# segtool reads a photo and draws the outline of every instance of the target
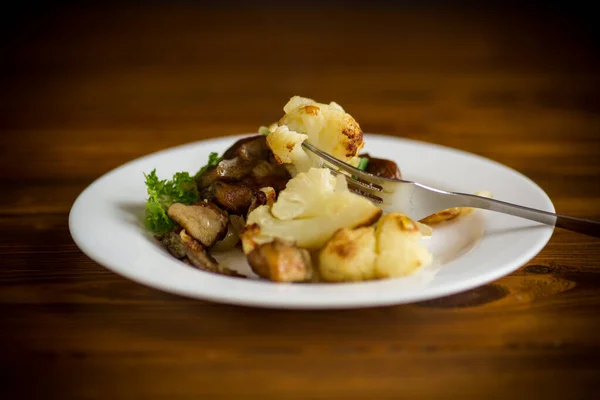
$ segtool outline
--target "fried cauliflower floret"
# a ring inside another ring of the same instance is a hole
[[[277,218],[283,220],[288,220],[298,218],[311,218],[321,215],[328,210],[334,211],[340,204],[357,202],[368,204],[362,201],[362,199],[348,190],[347,183],[343,176],[334,177],[329,170],[323,169],[311,168],[308,172],[300,174],[288,182],[285,189],[280,193],[276,203],[275,202],[270,212]]]
[[[311,167],[319,167],[319,159],[310,155],[301,156],[300,152],[305,153],[300,144],[305,140],[337,158],[352,165],[357,166],[359,161],[358,152],[364,147],[362,130],[359,125],[350,114],[346,113],[342,107],[333,102],[329,104],[318,103],[311,99],[293,96],[284,107],[285,114],[279,121],[279,129],[271,130],[268,136],[276,136],[268,143],[279,162],[294,165],[296,173],[305,172]],[[307,159],[311,164],[306,164]],[[280,130],[283,126],[286,130]]]
[[[285,115],[279,121],[279,125],[287,125],[290,130],[306,134],[311,143],[339,159],[346,162],[354,161],[359,151],[364,147],[362,130],[356,120],[340,106],[333,102],[329,104],[318,103],[311,99],[293,96],[284,108]]]
[[[371,280],[375,278],[374,269],[375,261],[377,257],[376,248],[375,227],[364,227],[352,230],[345,228],[336,232],[319,254],[319,268],[321,276],[325,281],[334,282]]]
[[[420,242],[422,235],[417,224],[405,215],[398,213],[391,213],[382,217],[378,222],[376,227],[368,227],[356,229],[342,229],[338,231],[334,235],[320,251],[318,257],[320,274],[323,279],[330,282],[357,281],[406,276],[431,263],[433,257]]]
[[[376,277],[381,278],[398,277],[408,275],[415,272],[419,268],[430,264],[432,260],[432,256],[428,251],[421,243],[421,239],[422,235],[417,224],[405,215],[398,213],[391,213],[382,218],[377,225],[375,235],[377,242],[377,250],[378,256],[375,263],[374,273]]]
[[[311,168],[308,172],[299,174],[290,180],[272,207],[265,205],[258,207],[248,215],[246,231],[242,235],[243,251],[247,254],[258,245],[271,242],[276,238],[295,244],[299,247],[311,250],[315,250],[323,246],[333,235],[336,231],[342,228],[353,228],[372,224],[378,219],[382,211],[368,200],[349,191],[344,178],[340,176],[335,178],[328,169]]]
[[[286,125],[278,127],[267,136],[267,144],[272,151],[277,163],[286,165],[291,175],[294,176],[299,172],[305,172],[309,170],[311,165],[315,164],[315,160],[302,148],[302,144],[309,136],[294,131],[290,131]]]

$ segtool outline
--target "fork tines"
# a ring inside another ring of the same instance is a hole
[[[376,183],[381,180],[379,177],[372,175],[350,165],[320,150],[311,144],[306,142],[301,143],[303,147],[319,157],[330,165],[324,165],[335,175],[343,174],[351,187],[356,190],[361,194],[371,198],[377,199],[381,203],[381,199],[377,197],[377,193],[382,192],[382,187]]]

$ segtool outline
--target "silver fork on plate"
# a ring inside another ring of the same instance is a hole
[[[302,146],[326,162],[324,166],[330,169],[336,175],[341,174],[345,177],[350,188],[376,203],[386,212],[401,212],[416,220],[420,220],[439,211],[456,207],[469,207],[494,211],[518,217],[596,237],[600,237],[600,223],[595,221],[571,217],[470,194],[443,191],[414,182],[402,180],[383,178],[367,173],[337,159],[305,141]]]

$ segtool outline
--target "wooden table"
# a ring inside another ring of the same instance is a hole
[[[248,132],[277,118],[289,96],[298,94],[324,101],[336,100],[354,115],[366,132],[381,132],[455,147],[495,159],[531,177],[549,194],[559,212],[600,220],[600,119],[599,60],[586,19],[538,9],[536,13],[506,9],[487,10],[364,5],[358,8],[311,5],[208,9],[188,6],[168,7],[155,4],[144,7],[47,8],[33,15],[16,14],[2,40],[0,118],[0,360],[3,399],[116,399],[276,399],[573,398],[592,399],[600,377],[600,240],[557,229],[547,247],[533,260],[510,276],[466,293],[425,303],[373,309],[313,312],[260,310],[195,301],[149,289],[116,275],[82,255],[70,237],[66,218],[76,196],[95,178],[129,160],[157,150],[205,138]]]

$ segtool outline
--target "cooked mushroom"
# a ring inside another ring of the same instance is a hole
[[[256,179],[261,179],[266,178],[272,176],[280,176],[289,177],[289,174],[286,169],[275,161],[259,160],[253,168],[251,172],[252,177]]]
[[[255,164],[240,157],[235,158],[226,160],[222,160],[216,167],[218,176],[220,180],[227,180],[229,181],[238,180],[250,174]]]
[[[181,241],[184,245],[186,254],[189,260],[192,264],[200,269],[212,272],[218,272],[218,263],[205,249],[201,244],[189,235],[187,234],[186,230],[181,230],[180,235]]]
[[[201,190],[208,187],[220,179],[219,172],[216,165],[209,168],[196,178],[198,189]]]
[[[261,277],[278,282],[302,282],[310,280],[312,276],[312,264],[310,254],[306,249],[302,249],[276,238],[273,242],[260,245],[250,252],[247,257],[252,270]]]
[[[157,236],[156,239],[160,241],[165,247],[171,255],[179,259],[185,258],[186,254],[185,247],[180,237],[181,228],[179,227],[172,231],[160,236]]]
[[[266,137],[263,135],[256,135],[250,137],[241,139],[236,142],[228,149],[224,152],[223,157],[225,160],[239,157],[246,161],[254,161],[266,159],[270,152],[266,142]]]
[[[216,165],[208,169],[201,175],[197,179],[197,187],[201,190],[213,184],[218,181],[224,181],[231,182],[239,180],[247,176],[251,173],[255,163],[244,160],[240,157],[236,157],[231,159],[223,159]]]
[[[363,154],[359,157],[367,158],[369,160],[365,170],[367,172],[384,178],[395,179],[401,179],[401,172],[399,168],[395,162],[387,159],[376,158],[372,157],[368,154]]]
[[[221,266],[206,250],[200,243],[187,234],[186,230],[181,230],[180,235],[181,242],[184,246],[186,254],[186,258],[183,259],[183,261],[205,271],[229,276],[245,278],[247,277],[237,272],[226,267]]]
[[[250,206],[254,196],[254,191],[246,186],[239,184],[229,184],[222,182],[218,182],[213,185],[213,194],[215,202],[229,212],[236,214],[245,214]]]
[[[263,135],[259,135],[254,137],[255,139],[251,141],[248,141],[240,145],[237,152],[238,156],[245,160],[250,161],[254,161],[263,160],[267,158],[271,152],[266,142],[266,137]]]
[[[254,135],[255,136],[246,137],[238,140],[226,150],[223,154],[223,159],[230,159],[234,158],[238,156],[238,150],[240,146],[248,142],[255,140],[259,135]]]
[[[240,139],[223,154],[223,159],[216,165],[209,168],[197,178],[197,186],[201,192],[217,182],[239,183],[251,189],[256,190],[266,186],[274,187],[278,191],[283,189],[290,177],[286,168],[280,165],[274,160],[273,155],[267,144],[265,136],[259,135],[248,138]]]
[[[277,193],[285,188],[287,184],[291,177],[287,170],[282,166],[277,166],[275,173],[258,177],[252,174],[242,179],[240,183],[254,190],[258,190],[264,187],[270,187],[274,188]]]
[[[250,177],[250,182],[248,184],[256,190],[265,187],[273,187],[278,192],[284,189],[287,183],[292,178],[285,166],[277,164],[275,160],[270,161],[259,161],[252,171]]]
[[[183,227],[190,235],[201,243],[204,247],[209,248],[218,240],[222,239],[226,233],[228,222],[228,214],[213,204],[208,202],[200,202],[192,205],[186,205],[179,203],[175,203],[169,207],[167,212],[169,216]]]

